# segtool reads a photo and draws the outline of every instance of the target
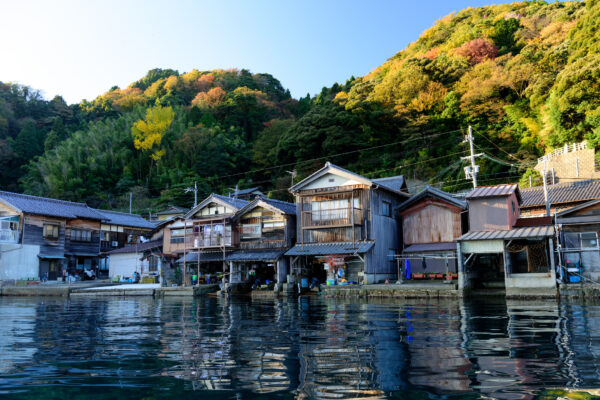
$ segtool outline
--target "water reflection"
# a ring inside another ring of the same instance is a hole
[[[139,397],[159,394],[161,398],[177,398],[192,390],[200,398],[381,398],[424,395],[430,398],[467,398],[532,399],[545,387],[591,387],[600,385],[600,333],[600,305],[573,302],[484,300],[340,301],[315,298],[261,301],[204,298],[194,299],[48,299],[0,298],[0,395],[9,393],[14,397],[35,397],[49,388],[60,395],[86,393],[93,387],[102,387],[95,397]]]

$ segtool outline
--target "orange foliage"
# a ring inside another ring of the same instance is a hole
[[[209,89],[210,89],[213,84],[215,79],[214,75],[209,73],[201,76],[197,79],[196,86],[199,92],[205,92]]]
[[[465,43],[461,47],[456,50],[456,54],[467,58],[471,64],[475,64],[479,63],[487,59],[492,59],[496,58],[498,54],[498,50],[491,40],[478,38]]]
[[[211,108],[215,107],[221,103],[225,97],[226,93],[221,87],[216,87],[211,89],[207,92],[199,92],[196,96],[192,101],[191,104],[198,107],[203,108]]]

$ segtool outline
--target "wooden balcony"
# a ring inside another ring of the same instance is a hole
[[[0,229],[0,243],[18,243],[19,241],[19,231],[15,230],[7,229]]]
[[[362,209],[358,208],[342,208],[340,209],[310,210],[302,212],[302,229],[330,228],[343,227],[349,227],[362,225],[364,214]]]

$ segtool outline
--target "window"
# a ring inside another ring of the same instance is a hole
[[[87,230],[77,229],[72,229],[71,232],[70,237],[72,241],[91,242],[92,238],[92,232]]]
[[[341,199],[337,200],[315,201],[311,203],[313,221],[323,221],[345,219],[350,219],[349,207],[350,203],[350,199]],[[360,199],[356,198],[353,201],[353,208],[358,209]]]
[[[59,238],[59,233],[60,227],[59,225],[49,224],[44,224],[43,227],[43,236],[45,239],[52,240],[58,240]]]
[[[13,217],[6,217],[0,218],[0,242],[18,242],[19,219],[18,215]]]
[[[585,249],[599,249],[598,241],[598,237],[597,232],[566,232],[564,235],[566,249],[578,248]]]
[[[158,270],[158,257],[151,255],[148,260],[149,266],[149,272],[157,272]]]
[[[384,201],[382,203],[382,208],[381,215],[388,217],[391,217],[392,215],[392,207],[390,202]]]
[[[512,211],[512,215],[515,216],[516,214],[516,207],[514,201],[511,201]]]
[[[173,243],[183,243],[184,241],[184,230],[183,228],[177,229],[171,229],[171,235],[170,242]],[[192,227],[188,227],[186,233],[185,231],[185,235],[189,237],[194,235],[194,228]]]

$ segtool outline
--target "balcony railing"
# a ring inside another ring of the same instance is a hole
[[[240,249],[267,249],[280,248],[285,247],[286,243],[285,240],[272,240],[254,239],[256,240],[241,241],[239,245]]]
[[[171,237],[170,243],[175,244],[179,244],[183,245],[185,240],[185,248],[189,249],[215,247],[228,246],[232,246],[232,235],[222,235],[214,234],[216,235],[202,236],[194,236],[192,235],[184,237]],[[178,248],[184,246],[177,246]]]
[[[0,229],[0,242],[5,243],[18,243],[18,240],[19,232],[15,230],[5,229]]]
[[[339,209],[311,210],[302,212],[302,229],[308,229],[318,227],[338,227],[358,225],[362,224],[363,213],[361,208],[341,208]]]

